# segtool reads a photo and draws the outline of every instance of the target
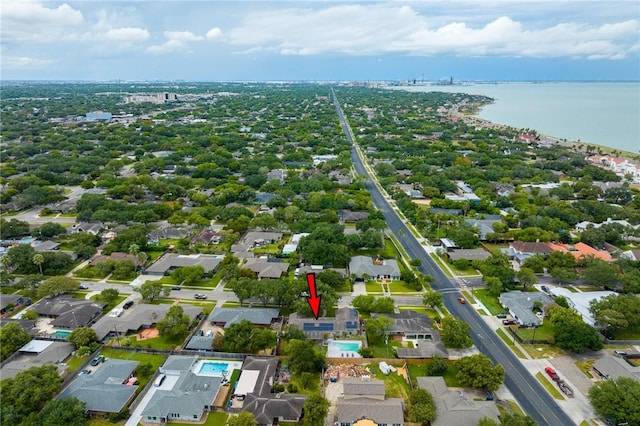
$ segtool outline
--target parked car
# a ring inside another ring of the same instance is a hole
[[[620,350],[615,350],[614,353],[619,356],[626,356],[628,355],[626,351]]]
[[[196,293],[194,296],[195,299],[207,299],[207,295],[199,293]]]
[[[548,294],[550,292],[549,288],[545,285],[542,285],[541,287],[542,291]]]
[[[550,367],[545,367],[545,372],[550,376],[553,381],[557,381],[559,380],[559,376],[558,375],[554,369]]]
[[[502,322],[505,325],[515,325],[516,323],[517,322],[513,319],[503,319]]]
[[[103,355],[99,355],[93,359],[90,364],[92,365],[90,366],[96,366],[100,364],[102,362],[104,362],[105,358]]]
[[[86,375],[91,374],[91,370],[89,369],[84,369],[78,374],[81,375]]]
[[[174,285],[176,286],[172,286],[171,289],[172,290],[181,290],[181,287],[178,285]]]
[[[466,303],[466,300],[462,297],[458,297],[457,299],[459,303],[464,304]]]
[[[79,288],[83,290],[87,290],[89,288],[88,285],[84,284],[80,284],[79,287]]]
[[[496,314],[497,318],[502,319],[503,319],[507,318],[508,314],[506,313],[502,313],[500,314]]]
[[[130,300],[131,301],[127,301],[123,306],[123,309],[127,309],[131,308],[134,304],[134,301]]]

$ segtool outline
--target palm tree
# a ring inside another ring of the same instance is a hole
[[[139,252],[137,255],[138,260],[140,264],[140,272],[142,272],[142,270],[145,264],[148,259],[148,257],[147,253],[143,252]]]
[[[42,276],[43,274],[42,265],[44,261],[44,256],[40,253],[35,253],[32,258],[32,262],[39,267],[40,273]]]

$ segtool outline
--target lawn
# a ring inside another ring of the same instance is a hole
[[[379,369],[378,365],[371,364],[364,367],[370,367],[370,370],[376,372],[371,374],[373,378],[385,381],[385,396],[388,398],[403,398],[404,400],[408,400],[409,392],[410,391],[408,382],[400,375],[394,372],[390,372],[388,375],[384,375]]]
[[[538,372],[534,375],[538,380],[552,396],[556,399],[560,400],[564,400],[565,399],[560,392],[553,384],[549,382],[542,372]]]
[[[510,349],[516,354],[516,356],[520,358],[525,359],[526,357],[520,350],[519,348],[515,346],[513,339],[509,336],[507,334],[504,330],[500,329],[497,329],[496,332]]]
[[[425,314],[430,317],[428,318],[434,319],[439,318],[439,316],[437,312],[433,309],[418,305],[419,306],[415,306],[407,305],[405,306],[398,306],[399,311],[404,311],[411,310],[421,314]]]
[[[379,282],[373,281],[368,281],[365,285],[367,293],[370,294],[374,293],[373,294],[377,293],[381,294],[383,293],[382,286]]]
[[[486,289],[479,289],[473,291],[474,295],[478,298],[489,311],[492,315],[496,315],[505,312],[505,310],[500,304],[497,297],[488,295],[487,292],[489,291]]]
[[[632,327],[634,328],[629,328],[625,330],[620,330],[615,332],[615,335],[616,339],[623,340],[640,340],[640,327]]]
[[[449,366],[443,377],[447,386],[450,387],[461,387],[461,386],[457,378],[458,369],[455,364],[455,361],[445,360]],[[424,377],[428,376],[427,371],[427,367],[428,363],[422,365],[408,365],[408,372],[412,380],[412,382],[415,386],[417,383],[417,377]]]
[[[107,305],[103,310],[103,312],[107,312],[111,311],[114,307],[123,302],[128,296],[126,295],[119,295],[116,299]],[[101,295],[99,294],[95,294],[97,295],[91,296],[91,300],[101,302]]]
[[[593,378],[593,374],[591,373],[593,364],[595,363],[595,360],[584,360],[580,361],[576,361],[575,364],[588,378]]]
[[[408,287],[404,281],[392,281],[388,286],[389,289],[391,293],[413,293],[418,294],[419,292],[415,290]]]
[[[552,327],[550,321],[546,321],[540,326],[536,328],[517,328],[515,333],[519,336],[524,340],[535,340],[541,340],[552,341],[554,335]]]
[[[413,348],[413,342],[405,342],[408,346],[403,346],[403,342],[392,340],[390,340],[388,344],[389,347],[387,352],[387,347],[383,341],[375,345],[369,345],[374,351],[374,358],[396,358],[396,351],[392,348],[403,347]]]
[[[148,348],[162,350],[174,350],[183,343],[183,339],[175,340],[169,339],[163,336],[141,340],[137,340],[137,335],[130,335],[125,338],[130,340],[130,347],[134,348],[138,347],[141,348]]]
[[[233,389],[241,373],[241,369],[234,369],[230,378],[229,381],[228,385],[230,389]],[[231,396],[232,392],[228,392],[226,397],[224,403],[223,407],[226,407],[229,400]]]
[[[207,426],[221,426],[225,425],[228,417],[228,414],[224,412],[210,412],[207,416],[207,420],[203,423],[198,423],[198,425]],[[169,424],[172,426],[193,426],[195,423],[180,423],[172,421]],[[96,425],[91,424],[90,426],[102,426],[102,424]]]
[[[117,350],[106,348],[100,353],[107,358],[111,358],[129,360],[138,361],[142,364],[149,363],[152,367],[152,371],[156,371],[165,361],[167,357],[162,355],[139,353],[134,350],[131,351]],[[139,377],[138,379],[140,383],[140,390],[145,387],[149,380],[148,378]]]
[[[86,362],[89,357],[87,356],[83,357],[79,357],[74,355],[74,356],[69,359],[66,363],[69,369],[69,372],[72,373],[76,371],[81,367],[84,362]]]

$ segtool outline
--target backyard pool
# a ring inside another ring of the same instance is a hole
[[[332,358],[361,358],[361,356],[358,352],[362,345],[362,341],[339,341],[331,340],[328,342],[327,357]]]
[[[194,369],[195,375],[206,376],[213,376],[230,378],[232,373],[234,369],[241,369],[241,363],[239,362],[216,361],[212,360],[204,360],[199,362]]]
[[[62,340],[66,340],[67,338],[71,333],[71,331],[68,331],[58,330],[53,333],[52,338]]]

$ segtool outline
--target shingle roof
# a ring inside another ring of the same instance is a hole
[[[430,318],[425,314],[421,314],[411,310],[406,310],[399,313],[387,313],[381,314],[375,313],[371,315],[374,318],[381,316],[387,317],[393,320],[390,331],[393,333],[420,333],[429,332],[431,333],[435,331],[432,325]]]
[[[258,278],[279,278],[289,269],[289,264],[284,262],[270,262],[264,259],[256,258],[250,258],[242,267],[242,269],[249,269],[258,274]]]
[[[339,397],[337,403],[337,420],[338,424],[345,422],[348,423],[361,419],[368,419],[372,420],[378,424],[402,424],[404,421],[404,401],[399,398],[392,398],[384,400],[373,399],[365,397],[361,398],[347,399],[343,397]]]
[[[208,321],[215,322],[224,322],[226,328],[233,324],[237,323],[243,320],[248,320],[255,325],[263,325],[267,326],[271,324],[272,320],[279,316],[279,309],[275,308],[233,308],[215,307],[208,318]]]
[[[553,303],[553,299],[541,292],[532,292],[510,291],[511,292],[502,293],[499,298],[501,305],[510,311],[514,317],[519,323],[529,326],[536,326],[542,324],[542,320],[532,311],[533,305],[535,301],[540,301],[545,305]]]
[[[213,350],[213,343],[215,336],[192,336],[188,343],[185,347],[185,349],[190,350]]]
[[[369,395],[385,396],[385,389],[384,382],[379,380],[368,381],[364,381],[360,378],[345,378],[343,381],[343,391],[344,395],[351,395],[353,396],[358,395],[362,396]]]
[[[593,368],[605,377],[613,379],[620,377],[628,377],[640,380],[640,367],[636,367],[631,365],[621,358],[612,356],[606,356],[599,359],[593,364]]]
[[[204,254],[188,255],[182,255],[174,253],[168,253],[164,255],[153,264],[146,269],[147,273],[159,273],[163,274],[171,269],[188,266],[202,266],[205,272],[210,272],[216,268],[223,260],[224,256]]]
[[[211,406],[217,395],[222,379],[221,377],[207,376],[199,376],[187,371],[182,371],[174,387],[170,390],[157,390],[142,413],[143,416],[162,417],[167,418],[169,413],[180,413],[180,418],[194,420],[195,416],[199,419],[202,415],[206,406]]]
[[[58,399],[69,397],[76,397],[81,401],[86,402],[86,411],[108,412],[115,413],[120,411],[134,395],[138,387],[137,385],[125,385],[124,383],[131,375],[139,363],[138,361],[134,361],[113,359],[107,359],[92,375],[80,375],[59,395]]]
[[[400,276],[400,270],[396,260],[392,259],[384,260],[382,265],[374,265],[372,257],[362,256],[353,256],[349,263],[349,270],[351,274],[355,274],[360,278],[363,274],[367,274],[371,277],[376,277],[380,275]]]
[[[475,426],[484,416],[489,417],[497,421],[499,413],[498,409],[493,401],[475,401],[462,393],[458,391],[449,391],[442,377],[418,377],[417,382],[419,387],[428,391],[433,397],[437,412],[437,418],[430,424],[433,426],[447,426],[451,425],[470,426]]]

